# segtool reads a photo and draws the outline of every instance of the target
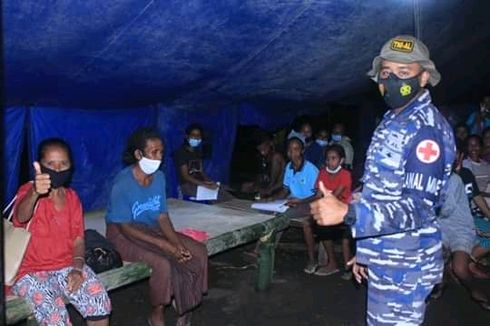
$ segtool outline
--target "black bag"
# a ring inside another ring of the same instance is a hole
[[[85,257],[86,263],[95,273],[99,273],[122,266],[122,259],[111,243],[103,236],[95,230],[90,229],[85,231]]]

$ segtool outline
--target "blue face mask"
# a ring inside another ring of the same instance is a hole
[[[342,139],[342,135],[338,134],[332,134],[331,137],[332,140],[336,142],[340,142]]]
[[[202,141],[201,139],[189,138],[188,142],[190,146],[194,148],[199,146],[200,145]]]
[[[316,143],[322,147],[324,147],[328,145],[328,141],[326,140],[316,139]]]

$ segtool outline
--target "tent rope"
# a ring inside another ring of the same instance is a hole
[[[414,33],[417,39],[421,39],[421,10],[419,0],[414,0],[412,1],[413,5],[413,17],[414,29]]]

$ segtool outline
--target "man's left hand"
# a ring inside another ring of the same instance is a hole
[[[319,185],[319,189],[323,194],[323,198],[317,200],[310,204],[311,213],[317,224],[324,226],[336,225],[343,222],[344,218],[348,211],[348,205],[342,202],[332,195],[331,191],[327,190],[321,181]]]

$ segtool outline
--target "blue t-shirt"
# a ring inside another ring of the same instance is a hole
[[[315,184],[319,171],[316,166],[307,160],[303,160],[303,165],[299,171],[295,171],[291,162],[286,165],[284,179],[283,183],[286,188],[288,188],[291,194],[291,197],[301,199],[307,198],[315,194]]]
[[[120,171],[115,178],[113,183],[110,200],[106,216],[106,223],[135,223],[144,224],[150,226],[157,226],[160,213],[167,213],[165,186],[165,178],[163,172],[158,170],[154,173],[152,183],[146,187],[141,186],[133,176],[132,165]]]

